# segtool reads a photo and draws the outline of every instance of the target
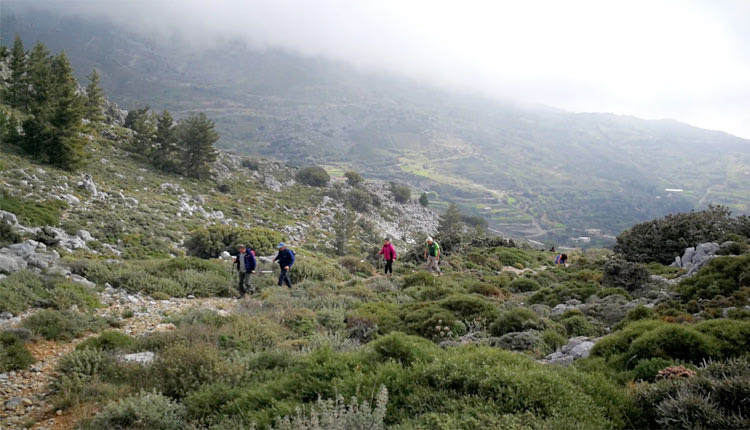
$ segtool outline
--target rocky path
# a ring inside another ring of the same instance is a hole
[[[90,415],[96,410],[92,407],[78,407],[65,411],[55,410],[51,402],[49,386],[54,377],[54,372],[58,359],[71,352],[83,339],[77,339],[71,342],[37,341],[29,343],[28,347],[37,360],[28,370],[0,373],[0,430],[13,429],[59,430],[75,428],[80,419]],[[228,298],[213,298],[154,300],[149,298],[108,289],[100,295],[105,306],[96,312],[103,316],[121,316],[133,313],[131,317],[121,319],[121,327],[116,329],[129,335],[136,336],[155,331],[174,329],[172,325],[163,323],[166,316],[193,308],[208,308],[228,311],[235,308],[237,302]],[[9,325],[16,325],[31,312],[13,320]]]

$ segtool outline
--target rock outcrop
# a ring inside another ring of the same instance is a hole
[[[672,266],[688,270],[688,273],[684,276],[691,276],[711,260],[716,257],[717,252],[721,249],[720,245],[714,242],[706,242],[693,247],[686,248],[682,256],[677,256]]]
[[[542,362],[549,364],[569,365],[576,360],[588,357],[597,339],[591,339],[587,337],[576,337],[569,340],[568,344],[560,348],[560,350],[547,356]]]

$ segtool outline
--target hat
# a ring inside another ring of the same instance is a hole
[[[386,236],[385,241],[390,241],[390,239],[391,238],[387,237]]]
[[[428,242],[433,242],[433,238],[429,236],[428,236],[426,240]]]
[[[280,242],[278,245],[278,247],[279,249],[286,246],[284,242]]]
[[[241,243],[238,247],[239,249],[246,248],[246,246],[242,244]]]

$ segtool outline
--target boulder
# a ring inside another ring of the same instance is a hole
[[[85,242],[87,242],[95,240],[91,234],[86,230],[79,230],[76,232],[76,236],[77,236]]]
[[[586,337],[576,337],[569,340],[568,344],[560,348],[560,350],[547,356],[543,361],[544,362],[550,364],[569,365],[574,361],[579,359],[588,357],[595,343],[595,339],[591,340]]]
[[[70,274],[68,279],[72,282],[84,285],[92,288],[96,286],[97,285],[93,282],[79,275],[74,274]]]
[[[133,362],[145,365],[151,364],[155,358],[155,353],[148,351],[139,353],[129,354],[121,356],[121,360],[127,362]]]
[[[28,268],[27,267],[27,262],[21,257],[9,252],[6,253],[4,248],[3,250],[0,250],[0,272],[11,273]]]

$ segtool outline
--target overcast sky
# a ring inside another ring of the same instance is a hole
[[[363,67],[382,68],[441,85],[465,88],[515,100],[539,103],[574,111],[623,113],[646,118],[673,118],[701,127],[723,130],[750,139],[750,0],[611,0],[516,0],[512,1],[368,0],[135,0],[59,0],[55,4],[69,11],[101,15],[148,32],[178,32],[198,43],[209,43],[225,37],[239,37],[258,47],[282,48],[310,55],[347,61]]]

